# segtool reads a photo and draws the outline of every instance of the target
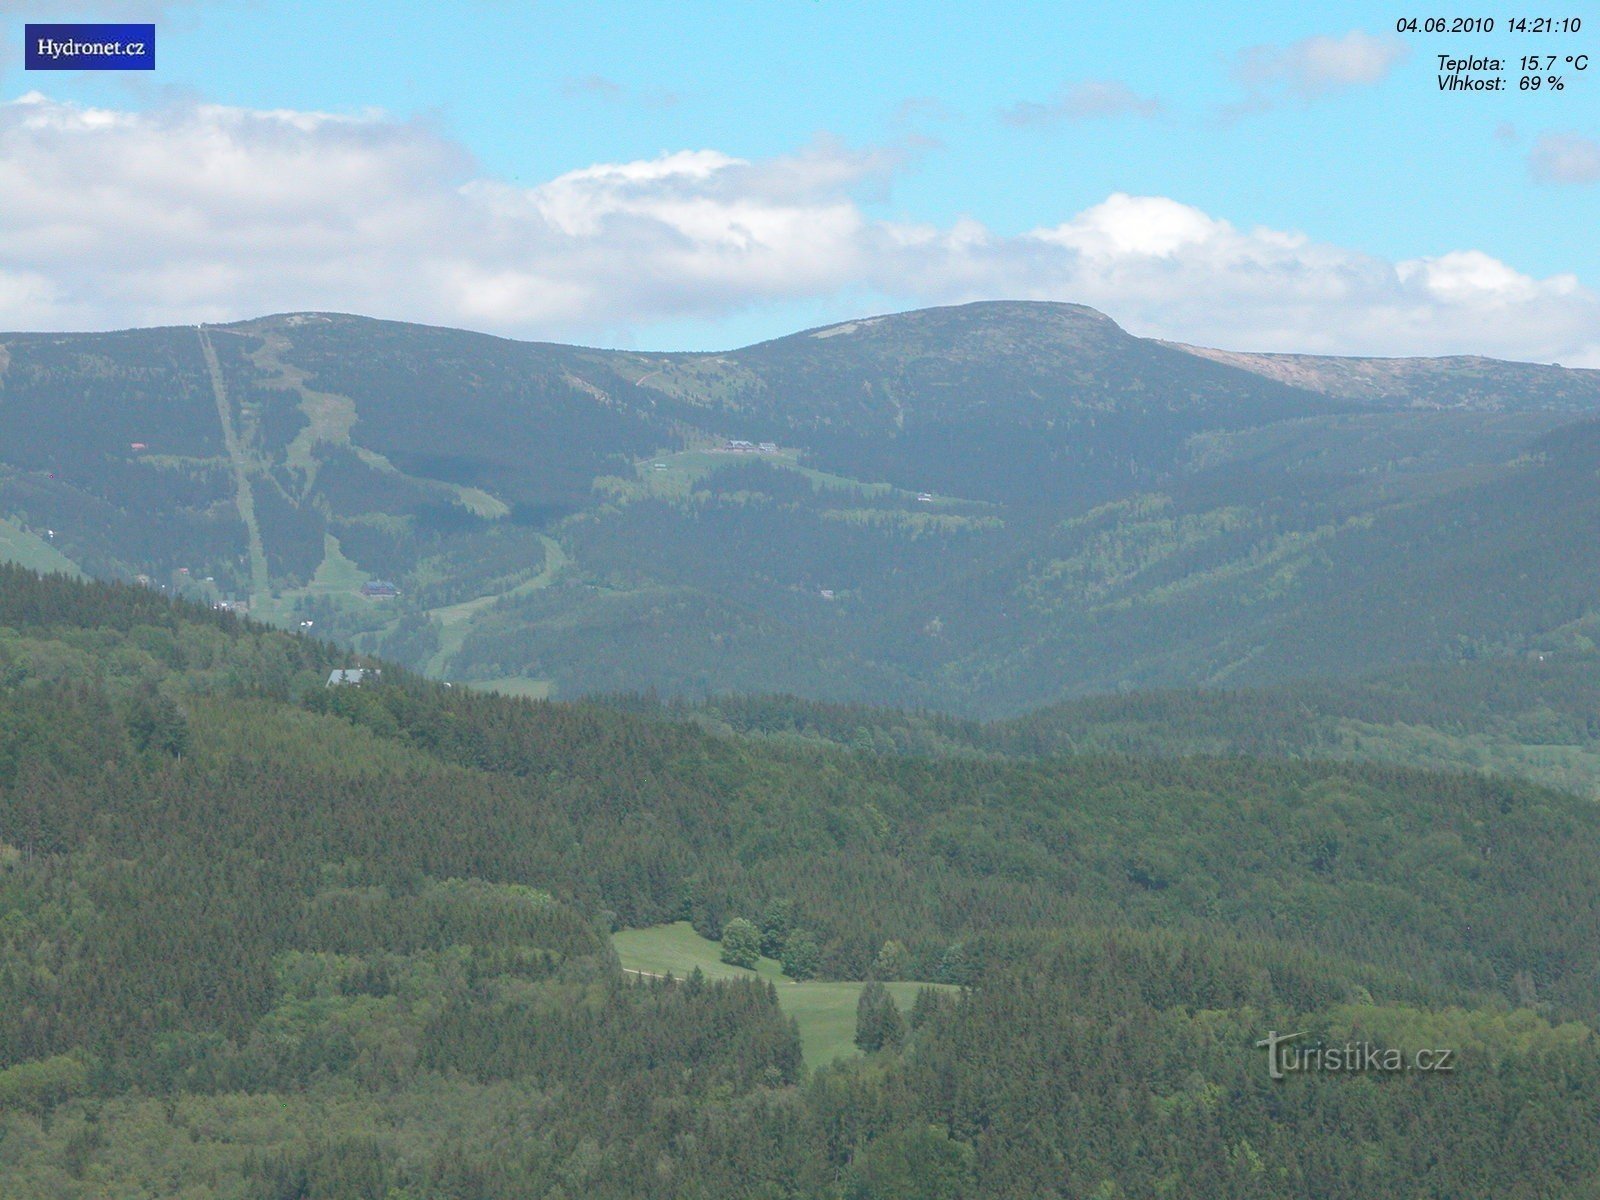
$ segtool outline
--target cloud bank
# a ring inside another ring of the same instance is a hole
[[[1561,184],[1588,184],[1600,181],[1600,141],[1569,132],[1546,133],[1540,137],[1529,155],[1529,167],[1534,178],[1542,183]]]
[[[649,108],[667,108],[675,106],[681,99],[676,93],[659,89],[640,91],[628,87],[608,77],[597,75],[590,75],[579,78],[568,79],[562,83],[560,90],[564,96],[596,99],[613,104],[628,104]]]
[[[1077,82],[1063,89],[1048,102],[1021,101],[999,113],[1001,122],[1015,127],[1048,126],[1069,120],[1076,121],[1131,116],[1153,118],[1161,114],[1163,106],[1158,99],[1139,95],[1123,82],[1115,80],[1091,80]]]
[[[1170,198],[1116,194],[1057,223],[1006,236],[969,219],[931,226],[869,215],[918,147],[854,148],[824,138],[790,155],[750,162],[709,148],[581,168],[529,188],[479,176],[463,149],[427,125],[387,118],[197,105],[146,114],[87,108],[33,94],[0,108],[0,329],[80,329],[234,319],[283,310],[342,310],[548,339],[636,334],[646,343],[650,325],[872,292],[905,307],[1002,297],[1070,300],[1100,307],[1135,332],[1233,348],[1375,354],[1475,353],[1600,365],[1600,299],[1568,274],[1537,280],[1475,248],[1395,263],[1278,229],[1245,229]]]
[[[1284,46],[1260,45],[1242,50],[1233,62],[1232,75],[1248,91],[1247,99],[1223,111],[1225,116],[1236,117],[1277,107],[1289,101],[1312,103],[1339,92],[1383,83],[1394,67],[1408,56],[1408,47],[1395,36],[1379,37],[1355,30],[1341,36],[1317,35]]]

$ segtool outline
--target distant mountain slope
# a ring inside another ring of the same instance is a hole
[[[1453,356],[1433,358],[1372,358],[1246,353],[1171,343],[1174,348],[1211,361],[1246,370],[1288,385],[1360,403],[1394,407],[1473,409],[1490,411],[1540,409],[1590,413],[1600,410],[1600,370],[1564,368],[1560,366],[1498,360],[1475,356]]]
[[[1186,437],[1203,430],[1247,428],[1348,406],[1229,367],[1211,364],[1125,332],[1106,316],[1084,306],[996,301],[870,318],[801,333],[719,356],[666,363],[643,384],[674,396],[687,420],[707,409],[767,437],[800,443],[841,473],[927,490],[1005,503],[1078,502],[1103,498],[1169,470]]]
[[[575,507],[588,501],[592,480],[610,464],[650,452],[671,438],[671,425],[652,413],[654,397],[633,387],[614,369],[613,356],[549,344],[525,343],[460,331],[343,316],[315,314],[242,323],[220,331],[235,347],[228,374],[278,401],[274,409],[282,413],[279,435],[263,446],[269,455],[281,454],[299,437],[315,456],[319,448],[350,443],[383,456],[405,476],[482,489],[514,507]],[[367,460],[367,470],[387,471]]]
[[[932,756],[1027,757],[1073,754],[1258,757],[1370,762],[1517,777],[1600,800],[1600,674],[1591,658],[1539,652],[1528,656],[1419,664],[1352,678],[1301,681],[1256,688],[1172,689],[1101,694],[1037,708],[1020,716],[984,723],[932,711],[827,702],[780,694],[731,694],[700,700],[666,700],[636,693],[606,696],[605,704],[627,711],[701,724],[713,730],[798,745],[825,744],[883,754]]]
[[[1063,524],[991,574],[960,580],[927,599],[926,609],[944,614],[939,633],[954,669],[984,676],[987,706],[1022,705],[1054,694],[1200,683],[1237,685],[1368,672],[1393,664],[1535,651],[1591,657],[1600,613],[1594,582],[1600,569],[1600,421],[1549,434],[1516,461],[1486,473],[1360,482],[1342,474],[1204,474],[1167,491],[1107,506]],[[982,596],[1001,597],[1003,621],[976,619]],[[1007,625],[1014,658],[998,660],[994,642]]]
[[[185,561],[220,562],[233,558],[243,546],[244,530],[238,516],[222,433],[200,343],[191,329],[154,329],[111,334],[5,335],[5,368],[0,373],[0,511],[35,535],[47,537],[56,549],[91,573],[124,578],[164,563],[175,545],[185,547]]]
[[[1350,382],[1387,376],[1339,359],[1279,380],[1248,355],[1234,363],[1130,335],[1104,315],[1078,305],[997,302],[865,318],[719,354],[655,354],[542,344],[336,314],[292,313],[229,325],[77,335],[0,334],[0,551],[223,603],[400,657],[429,673],[544,694],[655,687],[669,693],[790,690],[821,698],[923,704],[988,716],[1104,688],[1259,682],[1539,646],[1589,619],[1593,509],[1585,499],[1589,433],[1545,437],[1590,402],[1594,373],[1473,360],[1391,364],[1383,370],[1413,389],[1404,404]]]

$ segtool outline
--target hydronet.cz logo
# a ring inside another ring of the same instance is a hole
[[[155,66],[155,26],[151,24],[25,24],[25,70],[153,70]]]
[[[1450,1049],[1426,1048],[1407,1053],[1398,1048],[1353,1041],[1330,1045],[1324,1042],[1304,1043],[1298,1040],[1309,1036],[1309,1031],[1279,1033],[1274,1030],[1253,1045],[1267,1050],[1269,1076],[1279,1081],[1291,1074],[1313,1073],[1360,1074],[1419,1072],[1449,1073],[1455,1070],[1455,1051]]]

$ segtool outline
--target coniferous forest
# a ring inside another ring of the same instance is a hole
[[[1400,11],[1378,4],[1047,4],[1029,0],[374,4],[195,0],[0,0],[0,235],[0,1200],[1600,1200],[1600,237],[1600,10]]]
[[[860,714],[755,700],[690,719],[648,700],[563,705],[476,693],[139,587],[90,583],[0,565],[0,1196],[428,1200],[492,1197],[1584,1197],[1600,1186],[1600,812],[1589,799],[1507,776],[1178,743],[1135,755],[1078,711],[989,728],[908,715],[911,745]],[[820,980],[863,980],[853,1056],[808,1062],[778,981],[624,972],[611,933],[678,922],[741,941]],[[1298,1031],[1306,1045],[1449,1052],[1452,1069],[1270,1074],[1262,1037]],[[379,666],[358,685],[327,686],[332,670]],[[878,980],[929,984],[901,1007]]]

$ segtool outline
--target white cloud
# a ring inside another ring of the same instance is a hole
[[[1535,179],[1541,182],[1556,184],[1589,184],[1600,180],[1600,141],[1574,133],[1546,133],[1539,138],[1529,155],[1529,168]]]
[[[1259,45],[1242,50],[1234,62],[1232,75],[1249,91],[1249,98],[1231,110],[1234,115],[1271,107],[1288,98],[1310,102],[1342,90],[1381,83],[1409,52],[1406,44],[1394,36],[1378,37],[1356,30],[1342,36],[1322,35],[1309,37],[1285,46]]]
[[[1202,245],[1222,234],[1229,227],[1194,208],[1166,199],[1118,194],[1068,222],[1037,234],[1040,238],[1075,249],[1086,262],[1112,262],[1136,258],[1155,259],[1170,258],[1184,249]]]
[[[1479,353],[1575,363],[1600,356],[1600,299],[1569,274],[1536,280],[1481,252],[1470,250],[1397,262],[1317,242],[1300,233],[1262,228],[1245,231],[1171,199],[1116,195],[1055,228],[1036,231],[1033,237],[1078,251],[1065,268],[1075,297],[1115,312],[1139,332],[1242,349],[1371,354]]]
[[[1090,80],[1075,83],[1065,88],[1048,102],[1022,101],[999,113],[1002,123],[1018,127],[1054,125],[1066,120],[1082,120],[1128,116],[1151,118],[1161,115],[1162,105],[1156,98],[1140,96],[1124,83],[1114,80]]]
[[[1102,309],[1136,333],[1235,349],[1375,355],[1475,353],[1579,365],[1600,365],[1600,299],[1569,274],[1536,280],[1475,249],[1396,262],[1312,240],[1301,233],[1263,228],[1245,230],[1171,199],[1117,194],[1060,224],[1008,239],[990,234],[974,223],[951,230],[921,229],[912,234],[896,263],[919,299],[960,300],[1002,296],[1078,301]]]
[[[547,338],[618,338],[666,322],[722,317],[760,305],[836,303],[869,292],[908,306],[1002,297],[1059,299],[1096,305],[1136,332],[1234,348],[1382,354],[1475,352],[1569,363],[1600,362],[1600,300],[1569,275],[1536,280],[1476,249],[1395,263],[1278,229],[1245,229],[1170,198],[1117,195],[1048,227],[1004,237],[969,218],[938,226],[873,218],[862,196],[883,193],[919,147],[852,148],[825,137],[794,154],[752,162],[712,149],[684,150],[641,161],[590,165],[528,188],[478,176],[467,153],[426,124],[363,116],[192,106],[145,114],[86,108],[33,95],[0,107],[0,328],[91,328],[243,318],[273,311],[331,309]]]

